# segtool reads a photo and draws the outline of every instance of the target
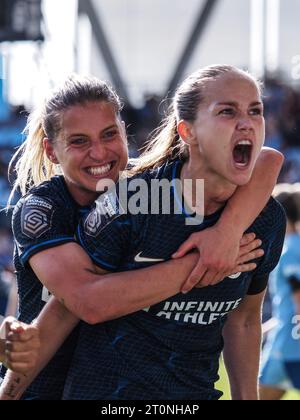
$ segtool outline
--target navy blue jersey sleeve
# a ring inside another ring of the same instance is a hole
[[[80,244],[88,254],[96,265],[108,271],[116,271],[119,267],[124,257],[130,253],[130,246],[132,242],[132,229],[131,216],[124,211],[115,193],[106,193],[99,197],[95,203],[94,207],[87,217],[83,218],[79,224],[77,231],[77,239]]]
[[[259,276],[254,276],[249,287],[247,294],[250,295],[257,295],[263,292],[267,288],[269,279],[269,275],[267,274]]]
[[[12,223],[12,227],[15,241],[19,255],[22,264],[25,265],[32,256],[46,249],[66,243],[75,241],[74,232],[71,231],[69,222],[70,216],[67,208],[60,203],[58,198],[46,197],[32,194],[21,199],[16,206],[13,213]]]
[[[267,286],[269,274],[275,269],[279,262],[283,247],[286,231],[286,216],[283,208],[276,200],[272,199],[271,200],[256,224],[256,233],[258,238],[262,240],[263,244],[262,246],[265,252],[264,256],[258,264],[258,266],[254,273],[253,278],[248,291],[248,294],[253,295],[258,294],[263,292]]]

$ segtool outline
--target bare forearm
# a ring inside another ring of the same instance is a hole
[[[100,322],[126,315],[157,303],[180,292],[181,288],[199,259],[199,254],[191,254],[178,260],[172,260],[143,269],[120,273],[110,273],[100,268],[96,270],[90,258],[78,244],[70,243],[43,252],[42,255],[33,256],[30,263],[36,275],[52,294],[77,317],[91,324]],[[198,282],[190,284],[191,289]]]
[[[12,371],[8,371],[3,382],[2,383],[0,389],[0,400],[19,400],[29,384],[25,375],[21,375],[13,372]]]
[[[55,299],[53,298],[46,306],[35,322],[39,330],[41,344],[38,361],[34,369],[33,369],[26,375],[27,376],[15,373],[9,370],[0,388],[0,400],[15,400],[20,398],[26,389],[40,372],[48,363],[59,348],[76,325],[78,321],[74,316]]]
[[[282,154],[272,149],[264,148],[259,157],[251,179],[247,185],[238,188],[236,192],[229,201],[218,224],[222,224],[223,229],[231,226],[241,236],[251,225],[266,205],[276,184],[277,179],[281,169],[284,158]]]
[[[90,324],[94,324],[118,318],[151,306],[179,293],[183,284],[193,269],[198,260],[198,254],[190,254],[179,260],[174,260],[147,268],[128,272],[107,274],[102,276],[100,281],[96,275],[95,280],[80,287],[77,299],[68,299],[68,296],[64,297],[64,303],[74,314]]]
[[[169,262],[146,269],[125,273],[103,275],[100,280],[96,280],[88,286],[80,290],[81,298],[77,300],[83,303],[78,309],[89,315],[89,323],[103,322],[150,306],[178,293],[183,282],[193,268],[198,258],[197,254],[190,254],[181,260]],[[9,371],[1,387],[0,399],[18,399],[55,353],[78,322],[78,318],[56,299],[52,298],[35,322],[39,329],[40,333],[41,348],[40,355],[36,368],[29,373],[26,377]],[[69,300],[63,298],[64,303]]]
[[[237,326],[224,331],[224,338],[225,342],[224,353],[224,359],[230,382],[232,398],[234,400],[259,400],[258,387],[258,382],[259,366],[261,346],[261,325],[254,325],[252,326],[242,328]]]

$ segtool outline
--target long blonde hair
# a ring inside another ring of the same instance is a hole
[[[253,81],[261,93],[261,85],[248,73],[233,66],[223,65],[213,65],[199,70],[188,77],[177,89],[169,109],[168,115],[159,128],[153,134],[145,150],[141,156],[133,161],[134,165],[130,171],[131,176],[147,170],[159,167],[168,161],[178,158],[185,160],[189,157],[189,153],[188,146],[183,142],[178,133],[177,128],[177,123],[181,120],[195,122],[200,104],[205,100],[205,93],[204,88],[207,82],[214,80],[227,73],[234,72],[247,77]]]
[[[46,155],[43,144],[43,140],[46,136],[52,143],[56,140],[61,130],[62,115],[64,111],[73,106],[90,102],[104,101],[112,104],[117,114],[121,112],[122,106],[119,97],[108,84],[94,77],[85,77],[74,74],[67,78],[63,85],[53,92],[50,97],[46,99],[42,105],[30,114],[25,130],[26,139],[12,159],[9,166],[9,173],[15,172],[16,177],[9,200],[10,204],[16,190],[20,190],[23,195],[27,193],[31,188],[49,180],[58,173],[58,167],[49,160]]]

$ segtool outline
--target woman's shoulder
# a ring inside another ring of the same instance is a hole
[[[178,159],[173,160],[168,160],[163,164],[159,166],[153,166],[153,168],[149,168],[141,173],[138,173],[130,177],[129,180],[142,179],[148,182],[152,180],[168,179],[171,180],[176,177],[177,173],[182,168],[183,162]]]
[[[26,196],[31,195],[48,196],[54,198],[52,193],[60,193],[65,190],[65,186],[64,181],[62,176],[54,176],[49,180],[42,183],[30,189]]]
[[[77,223],[77,210],[72,203],[65,186],[60,177],[55,177],[50,180],[43,183],[33,188],[24,196],[20,199],[13,209],[12,220],[12,226],[15,237],[21,242],[24,237],[35,240],[38,238],[44,238],[44,235],[49,233],[53,234],[54,231],[60,235],[62,231],[66,237],[69,232],[73,232]]]
[[[262,218],[263,217],[271,218],[272,217],[277,219],[282,222],[286,222],[286,215],[285,211],[283,207],[275,198],[271,197],[266,206],[261,214]]]
[[[15,207],[15,212],[19,210],[25,206],[29,206],[49,208],[55,207],[66,206],[66,201],[68,196],[64,182],[61,176],[55,176],[49,180],[44,182],[37,186],[31,188],[24,196],[20,198]]]
[[[271,197],[267,204],[259,216],[255,221],[252,227],[259,232],[260,235],[274,236],[280,236],[284,238],[286,230],[286,215],[285,211],[280,203],[275,199]]]

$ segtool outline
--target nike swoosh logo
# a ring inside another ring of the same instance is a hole
[[[141,252],[135,257],[134,261],[138,263],[147,262],[162,262],[166,260],[163,259],[153,259],[151,258],[141,257],[142,252]]]

